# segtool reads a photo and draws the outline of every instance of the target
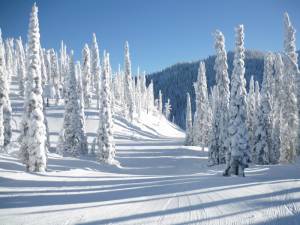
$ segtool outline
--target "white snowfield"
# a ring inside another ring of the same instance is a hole
[[[179,225],[192,224],[219,225],[234,224],[280,224],[284,225],[295,224],[300,224],[300,162],[288,165],[258,166],[253,165],[246,170],[246,177],[222,177],[223,166],[215,167],[207,167],[207,152],[197,147],[188,147],[182,146],[184,134],[180,129],[162,117],[144,114],[138,123],[130,124],[117,113],[114,117],[117,149],[117,159],[121,163],[120,167],[100,165],[91,155],[78,158],[67,157],[63,158],[53,153],[48,154],[48,172],[43,174],[28,173],[24,172],[24,167],[16,157],[18,147],[15,141],[18,134],[17,130],[22,108],[22,102],[17,96],[12,94],[14,124],[14,141],[8,153],[0,153],[0,225],[42,225],[47,224],[51,225],[134,224],[175,224]],[[51,133],[51,145],[54,149],[62,124],[63,106],[52,106],[46,111]],[[95,136],[98,125],[98,112],[94,109],[86,110],[87,122],[87,132],[90,144]]]

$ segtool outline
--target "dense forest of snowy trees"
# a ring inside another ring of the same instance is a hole
[[[251,75],[248,93],[246,89],[245,66],[244,25],[239,25],[236,29],[236,38],[232,74],[229,80],[228,71],[227,56],[225,48],[225,39],[221,31],[216,31],[215,38],[215,44],[216,54],[214,68],[216,75],[216,83],[213,87],[209,97],[205,75],[204,62],[200,63],[195,90],[196,99],[194,119],[192,122],[190,96],[188,92],[186,111],[186,145],[209,146],[209,165],[226,163],[227,165],[224,175],[228,175],[232,172],[244,176],[244,170],[250,162],[261,164],[270,164],[294,162],[299,152],[299,103],[299,71],[295,41],[295,31],[287,13],[284,13],[284,48],[282,53],[267,52],[264,56],[263,78],[260,90],[258,82]],[[204,140],[208,133],[208,141]]]
[[[93,155],[100,162],[111,164],[119,164],[115,159],[116,151],[113,133],[114,122],[113,117],[117,107],[129,124],[138,121],[145,112],[160,117],[164,116],[169,120],[173,120],[182,125],[182,118],[185,119],[186,136],[185,145],[209,146],[209,165],[227,164],[227,169],[239,166],[245,168],[249,162],[264,164],[273,164],[281,162],[293,162],[300,153],[300,131],[299,127],[300,105],[300,78],[295,41],[295,31],[287,13],[284,14],[284,48],[282,53],[265,53],[246,51],[244,44],[244,25],[236,26],[235,53],[226,53],[225,38],[221,31],[216,31],[214,44],[216,55],[196,64],[179,64],[158,74],[147,76],[138,69],[136,74],[132,73],[129,43],[125,41],[124,50],[124,69],[120,65],[118,71],[113,71],[110,64],[109,53],[105,51],[101,58],[98,42],[95,34],[92,35],[92,42],[83,46],[81,62],[74,62],[73,51],[68,52],[66,45],[62,41],[60,52],[50,49],[45,49],[41,47],[37,5],[33,5],[30,17],[27,44],[20,39],[3,39],[0,32],[0,146],[2,152],[10,145],[12,134],[11,122],[12,114],[9,91],[12,78],[17,79],[19,95],[24,97],[24,108],[18,141],[20,145],[20,157],[29,172],[42,172],[47,170],[47,154],[50,150],[49,134],[46,114],[47,106],[54,105],[64,105],[64,119],[58,143],[54,151],[63,156],[69,155],[76,156],[87,154]],[[85,128],[85,108],[98,110],[99,120],[98,131],[93,143],[88,143]],[[162,83],[168,84],[160,90]],[[193,74],[195,68],[197,72],[196,78]],[[184,88],[178,89],[179,82]],[[183,94],[185,100],[180,99]]]
[[[155,98],[158,98],[159,90],[161,90],[163,94],[163,102],[165,102],[169,99],[172,106],[172,111],[169,117],[179,126],[185,130],[186,102],[186,93],[189,92],[191,97],[192,113],[194,114],[196,110],[195,93],[193,84],[197,81],[199,61],[194,62],[186,62],[178,63],[161,71],[153,73],[147,75],[147,85],[152,81],[154,85],[154,90]],[[246,87],[248,91],[251,76],[253,76],[255,81],[258,81],[260,85],[263,77],[264,59],[265,52],[246,49],[245,56],[245,78],[247,82]],[[215,55],[202,60],[200,60],[205,62],[208,89],[209,93],[216,82],[216,71],[214,70],[215,60]],[[228,72],[230,78],[233,68],[233,52],[228,50],[227,54]],[[298,57],[298,64],[300,63],[300,59]],[[298,55],[299,51],[297,51]]]
[[[101,162],[111,164],[119,164],[115,159],[115,146],[113,134],[113,118],[115,105],[119,107],[130,122],[138,121],[143,113],[158,115],[169,117],[172,108],[170,102],[163,107],[154,106],[155,101],[152,82],[146,87],[145,72],[133,76],[131,69],[131,62],[128,42],[125,43],[125,49],[124,72],[120,67],[117,72],[113,72],[109,60],[109,53],[105,52],[101,60],[96,34],[93,34],[91,45],[85,44],[82,51],[82,61],[74,62],[73,51],[67,52],[67,46],[61,41],[60,53],[53,49],[43,49],[40,42],[40,33],[37,7],[34,3],[30,17],[28,33],[28,42],[24,44],[21,38],[17,39],[10,38],[3,41],[0,31],[0,143],[1,151],[5,151],[10,143],[12,132],[11,124],[12,114],[9,95],[10,86],[12,78],[17,80],[20,96],[24,96],[24,108],[18,141],[20,145],[19,156],[29,172],[43,172],[47,170],[47,153],[52,150],[63,156],[78,156],[88,154],[95,156]],[[64,105],[64,119],[57,146],[50,148],[48,125],[46,115],[47,107],[53,105]],[[99,111],[99,125],[97,137],[93,143],[88,143],[85,126],[85,110],[92,107]]]

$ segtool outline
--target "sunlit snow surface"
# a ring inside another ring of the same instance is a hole
[[[80,225],[103,224],[173,224],[179,225],[192,224],[280,224],[284,225],[293,224],[300,224],[300,162],[291,165],[251,166],[246,172],[246,177],[222,177],[223,166],[215,167],[207,167],[207,151],[197,147],[186,147],[182,146],[184,135],[180,129],[168,122],[163,118],[144,114],[139,122],[130,124],[116,113],[115,118],[115,135],[117,146],[117,158],[122,166],[118,167],[102,165],[95,161],[93,157],[87,156],[80,158],[63,158],[53,153],[49,154],[48,168],[49,172],[42,174],[30,174],[24,172],[24,167],[16,157],[16,151],[18,147],[15,142],[11,146],[8,154],[0,154],[0,225],[36,225],[67,225],[76,224]],[[51,147],[55,147],[62,123],[63,111],[63,106],[51,106],[47,112],[51,135]],[[98,127],[98,112],[94,109],[86,110],[87,120],[87,133],[91,144]],[[18,135],[17,131],[22,107],[22,102],[17,95],[12,94],[14,141]]]

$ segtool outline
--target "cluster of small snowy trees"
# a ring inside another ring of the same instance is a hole
[[[187,101],[186,132],[186,145],[209,146],[209,165],[228,163],[234,158],[238,158],[240,162],[245,165],[249,162],[264,164],[274,164],[280,162],[293,162],[300,153],[300,129],[298,119],[300,115],[300,75],[297,62],[297,56],[295,42],[295,31],[286,12],[284,18],[285,33],[284,38],[284,53],[266,53],[264,60],[264,71],[261,91],[258,82],[251,77],[248,94],[246,90],[245,69],[244,27],[240,24],[236,29],[236,36],[233,69],[230,81],[228,74],[227,56],[225,48],[225,37],[219,30],[215,34],[215,44],[216,56],[214,68],[216,72],[216,83],[208,97],[204,63],[200,63],[197,82],[195,83],[196,107],[193,124],[191,120],[191,110],[189,96]]]
[[[154,104],[153,82],[146,86],[146,75],[139,72],[134,78],[131,71],[131,64],[128,41],[125,45],[124,71],[120,69],[114,74],[110,65],[109,54],[104,51],[103,58],[100,62],[99,47],[94,33],[91,46],[85,43],[82,53],[82,61],[74,62],[72,50],[68,55],[66,46],[62,41],[59,53],[52,49],[42,49],[40,42],[40,36],[37,5],[34,3],[30,17],[28,33],[28,42],[24,45],[21,39],[8,39],[3,42],[0,30],[0,148],[3,152],[11,141],[12,132],[11,125],[12,113],[9,95],[11,80],[12,76],[19,89],[17,93],[24,98],[24,110],[20,128],[20,134],[18,140],[20,144],[20,157],[29,172],[44,172],[47,168],[47,153],[51,150],[46,112],[46,108],[52,104],[64,106],[64,112],[63,125],[55,152],[61,155],[77,156],[90,153],[95,154],[98,161],[110,164],[119,164],[115,159],[115,146],[113,134],[113,120],[114,110],[118,110],[130,121],[138,120],[143,113],[163,113],[162,108],[157,109]],[[93,109],[99,110],[99,123],[98,132],[91,148],[89,148],[85,128],[85,109]],[[171,109],[170,100],[166,104],[164,113],[168,118]]]
[[[124,71],[121,70],[120,65],[118,71],[114,74],[114,78],[112,79],[113,97],[114,104],[121,106],[123,116],[131,122],[135,119],[139,119],[142,113],[142,112],[151,113],[158,114],[156,113],[162,114],[169,115],[171,108],[170,101],[167,109],[164,113],[161,106],[160,108],[154,103],[159,101],[162,105],[162,99],[158,100],[154,100],[153,83],[152,80],[147,88],[146,83],[146,74],[144,71],[141,75],[139,68],[135,77],[132,76],[131,63],[130,57],[129,46],[128,42],[125,42],[124,53],[125,56],[124,61]]]

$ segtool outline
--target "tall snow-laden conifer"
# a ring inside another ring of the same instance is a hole
[[[51,48],[50,52],[50,56],[51,70],[51,78],[53,86],[55,91],[55,96],[54,94],[55,99],[55,103],[58,104],[60,99],[60,93],[59,86],[60,88],[59,77],[60,77],[59,72],[60,74],[59,69],[58,58],[56,53],[53,48],[52,50]]]
[[[254,143],[255,129],[254,131],[255,117],[256,108],[255,101],[255,85],[253,76],[251,76],[249,88],[249,92],[247,98],[247,107],[248,105],[247,114],[247,121],[248,127],[249,141],[250,149],[253,149]]]
[[[244,77],[245,71],[245,65],[244,61],[245,57],[244,38],[244,25],[239,25],[236,29],[236,37],[234,57],[233,65],[234,65],[233,71],[231,79],[231,88],[229,110],[229,122],[228,127],[229,143],[229,147],[231,159],[235,158],[239,158],[239,161],[246,164],[249,159],[250,155],[249,148],[249,142],[247,124],[247,110],[246,87],[246,81]]]
[[[104,60],[102,71],[103,71],[101,85],[102,83],[101,92],[101,97],[102,105],[101,103],[102,110],[100,110],[100,117],[101,123],[99,124],[98,137],[98,161],[113,165],[120,164],[115,159],[115,144],[113,134],[113,124],[111,108],[111,94],[110,79],[109,56],[107,53],[103,59]]]
[[[61,143],[59,143],[58,151],[63,154],[71,155],[73,156],[77,156],[81,154],[85,154],[87,152],[86,139],[84,132],[83,123],[81,116],[82,111],[80,111],[79,98],[77,91],[77,85],[76,80],[75,67],[73,59],[73,51],[71,54],[68,79],[67,77],[66,82],[65,105],[64,119],[63,124],[63,128],[61,134]]]
[[[212,134],[216,139],[212,138],[211,140],[216,140],[210,143],[210,156],[215,158],[209,158],[210,164],[214,164],[225,163],[226,154],[228,151],[229,146],[228,135],[228,117],[229,105],[230,93],[229,86],[230,82],[228,74],[228,70],[227,57],[225,46],[225,40],[224,35],[218,29],[215,33],[215,44],[216,56],[214,68],[216,72],[216,84],[218,91],[218,95],[219,97],[216,102],[213,124],[215,128],[211,131],[216,133]]]
[[[129,118],[131,122],[133,121],[135,108],[133,92],[132,81],[131,67],[131,63],[129,49],[129,45],[127,41],[125,43],[124,53],[125,52],[124,66],[125,70],[125,80],[124,85],[125,83],[124,93],[126,105],[126,113],[128,120]]]
[[[87,44],[85,44],[84,48],[82,51],[82,81],[83,85],[84,97],[85,107],[88,107],[89,109],[91,102],[91,85],[92,87],[91,80],[91,65],[90,52],[89,48]]]
[[[147,105],[146,99],[147,94],[146,79],[146,73],[145,70],[141,76],[141,83],[140,81],[141,87],[141,107],[144,109],[148,108],[147,107],[146,103]]]
[[[51,57],[50,50],[45,50],[44,53],[44,60],[47,77],[46,78],[46,83],[45,88],[43,91],[43,96],[46,100],[46,106],[49,106],[50,102],[50,99],[53,99],[55,95],[55,90],[54,85],[52,81],[51,74],[52,69],[51,68]]]
[[[21,135],[19,140],[21,141],[20,151],[22,162],[26,165],[26,169],[31,172],[45,172],[47,164],[46,149],[46,131],[44,123],[43,106],[42,92],[40,64],[40,57],[39,53],[40,49],[40,38],[38,16],[38,9],[34,3],[30,18],[28,37],[28,61],[27,78],[25,95],[24,112],[21,127]]]
[[[75,71],[77,84],[77,88],[79,104],[79,117],[77,125],[77,130],[79,138],[80,136],[81,153],[85,154],[88,153],[88,147],[86,134],[85,125],[85,121],[84,102],[84,98],[83,93],[82,82],[81,67],[80,62],[77,62],[75,65]]]
[[[285,12],[284,15],[284,51],[290,58],[294,64],[297,64],[298,56],[297,52],[296,51],[296,31],[291,22],[289,18],[289,16],[287,12]]]
[[[18,61],[17,68],[17,73],[19,88],[19,92],[21,96],[24,96],[25,82],[26,75],[25,54],[21,38],[19,38],[18,40],[17,38],[16,44],[17,60]]]
[[[14,52],[13,45],[13,39],[8,39],[5,42],[6,51],[5,49],[6,62],[5,65],[6,73],[5,71],[6,78],[6,82],[4,83],[5,87],[5,93],[4,91],[5,97],[4,95],[5,100],[3,104],[3,114],[4,134],[4,147],[5,147],[11,142],[12,132],[11,124],[12,116],[12,111],[11,104],[9,96],[10,88],[11,77],[15,76],[17,72],[16,68]]]
[[[65,80],[68,74],[69,62],[69,58],[67,54],[67,48],[65,44],[61,40],[60,58],[59,63],[60,61],[60,82],[62,87],[61,88],[61,97],[64,98],[65,88]]]
[[[3,46],[1,30],[0,28],[0,151],[3,149],[4,145],[4,135],[3,116],[3,107],[5,100],[6,84],[5,83],[7,82],[6,78],[5,63],[4,46]]]
[[[258,109],[260,105],[260,91],[259,82],[257,81],[255,81],[255,111],[257,112]]]
[[[140,118],[141,114],[142,107],[141,106],[141,80],[140,76],[139,67],[138,69],[136,78],[135,93],[135,100],[136,110],[138,118]]]
[[[170,115],[172,108],[169,97],[166,103],[165,102],[164,110],[164,114],[167,120],[170,120]]]
[[[43,102],[43,111],[44,121],[46,132],[46,139],[45,143],[46,149],[47,152],[50,148],[50,139],[49,128],[46,113],[46,109],[47,103],[45,100],[45,89],[46,89],[48,84],[47,81],[48,81],[47,76],[48,78],[46,66],[45,64],[44,51],[40,45],[40,49],[39,53],[40,55],[41,73],[41,83],[43,91],[43,96],[42,94]]]
[[[161,90],[159,90],[159,94],[158,98],[159,96],[158,101],[158,110],[161,115],[163,109],[162,94]]]
[[[281,138],[281,129],[283,120],[282,113],[283,108],[285,104],[285,100],[282,98],[285,96],[285,92],[283,82],[283,73],[284,67],[281,55],[278,52],[274,57],[274,87],[273,102],[273,106],[272,110],[273,114],[272,121],[273,119],[272,136],[272,153],[270,156],[270,163],[278,163],[280,155],[281,143],[282,145]]]
[[[45,63],[44,54],[44,49],[43,51],[42,47],[40,47],[40,52],[41,68],[41,72],[42,86],[44,91],[45,86],[47,83],[47,71]]]
[[[273,114],[272,107],[272,101],[273,99],[271,95],[272,88],[273,70],[273,62],[274,58],[272,53],[268,53],[265,57],[264,62],[264,71],[262,87],[261,94],[261,100],[260,107],[257,114],[257,119],[256,130],[254,140],[254,147],[253,151],[254,157],[253,155],[254,162],[261,164],[269,164],[271,161],[271,155],[273,154],[272,143]]]
[[[299,119],[300,117],[300,75],[298,63],[298,55],[296,51],[296,31],[291,22],[288,13],[286,13],[288,12],[284,13],[284,51],[286,55],[291,59],[289,60],[284,60],[286,61],[285,70],[286,76],[292,77],[294,77],[290,79],[294,79],[295,85],[293,85],[295,89],[295,94],[297,99],[298,117]],[[297,140],[298,138],[297,148],[296,146],[298,155],[300,155],[300,126],[297,132],[298,134]]]
[[[12,129],[11,125],[12,117],[12,110],[9,95],[9,85],[7,82],[7,93],[6,98],[3,109],[3,114],[4,132],[4,147],[5,147],[10,144],[12,136]]]
[[[147,88],[146,103],[147,103],[146,105],[146,109],[148,115],[153,109],[154,107],[154,93],[153,86],[153,82],[151,79],[151,81]]]
[[[211,110],[208,97],[206,74],[205,66],[204,62],[200,62],[198,70],[198,76],[197,81],[194,85],[195,92],[196,98],[196,111],[194,115],[193,132],[193,143],[194,145],[203,146],[207,146],[209,138],[210,131],[211,125]]]
[[[91,68],[91,74],[92,76],[94,89],[96,94],[97,102],[97,108],[101,107],[100,106],[100,75],[101,71],[100,64],[99,49],[95,33],[93,35],[93,41],[91,51],[91,63],[92,61]]]
[[[13,45],[13,39],[6,39],[4,44],[5,48],[5,53],[6,63],[5,63],[7,79],[8,79],[8,83],[12,82],[11,81],[11,79],[14,74],[14,64]]]
[[[298,137],[299,121],[297,105],[297,100],[295,92],[296,90],[295,85],[295,81],[294,83],[295,78],[292,74],[286,73],[283,78],[282,97],[283,104],[282,111],[281,117],[282,115],[282,122],[280,123],[281,127],[280,132],[281,140],[280,157],[279,162],[294,162],[296,158],[297,154],[297,149],[299,142]],[[294,68],[290,68],[295,71],[298,69],[289,56],[284,56],[283,59],[285,67],[290,67],[294,66]]]
[[[218,118],[216,117],[217,113],[216,112],[217,108],[217,104],[219,96],[218,93],[218,89],[216,85],[215,84],[212,88],[211,86],[211,93],[209,96],[209,100],[212,113],[211,132],[210,130],[209,139],[209,144],[208,161],[208,165],[211,166],[219,163],[219,133]]]
[[[185,145],[192,145],[193,143],[193,131],[192,118],[191,105],[190,96],[188,92],[187,94],[187,98],[186,115],[186,130]]]
[[[2,40],[2,35],[0,39],[0,41],[2,46],[2,50],[4,58],[3,65],[4,70],[5,70],[3,74],[5,76],[3,79],[2,87],[3,89],[2,94],[3,94],[2,117],[4,129],[4,148],[10,143],[12,135],[11,121],[12,117],[12,112],[10,100],[9,96],[11,76],[13,76],[17,72],[15,68],[16,65],[14,61],[15,57],[14,58],[13,47],[13,39],[7,39],[4,44]]]
[[[44,58],[46,70],[47,76],[47,83],[50,84],[51,82],[51,63],[50,50],[46,50],[45,48],[44,53]]]

